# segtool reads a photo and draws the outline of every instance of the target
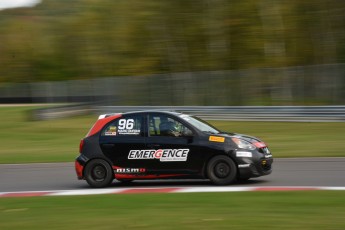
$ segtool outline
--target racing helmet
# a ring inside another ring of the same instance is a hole
[[[160,125],[160,131],[161,135],[171,136],[175,136],[176,132],[178,132],[178,130],[174,122],[169,121],[167,122],[162,122]]]

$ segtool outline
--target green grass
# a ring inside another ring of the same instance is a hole
[[[70,118],[45,121],[32,121],[28,118],[32,107],[0,107],[0,163],[19,163],[42,162],[60,162],[73,161],[78,153],[79,140],[84,137],[97,118],[97,115],[81,116]],[[213,121],[212,124],[225,131],[249,134],[262,138],[269,146],[275,158],[276,157],[310,157],[315,156],[319,157],[323,156],[327,157],[332,156],[345,156],[345,144],[344,139],[345,127],[345,123],[306,123],[272,122],[235,122]]]
[[[324,122],[320,123],[292,122],[233,122],[215,121],[211,123],[223,130],[247,134],[261,138],[269,147],[275,157],[345,157],[345,143],[344,139],[345,129],[345,122],[333,123],[328,123]]]
[[[0,229],[95,229],[99,230],[108,229],[227,229],[279,229],[304,230],[345,229],[345,195],[343,191],[302,191],[298,192],[257,192],[231,193],[157,194],[100,195],[86,196],[16,198],[0,198]]]
[[[70,118],[45,121],[34,121],[30,120],[30,113],[31,107],[7,107],[5,108],[0,108],[0,138],[1,142],[0,151],[0,163],[19,163],[42,162],[73,161],[79,151],[79,142],[86,134],[97,118],[97,116],[82,116]]]

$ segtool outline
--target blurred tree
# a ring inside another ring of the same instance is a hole
[[[240,1],[226,0],[160,0],[45,0],[34,8],[11,9],[0,11],[0,82],[25,82],[92,78],[110,76],[137,75],[148,75],[158,73],[165,73],[265,68],[345,62],[345,1],[300,0],[244,0]],[[268,86],[279,83],[287,85],[285,95],[289,97],[289,80],[287,75],[279,79],[271,73],[262,83]],[[235,79],[228,84],[238,85]]]

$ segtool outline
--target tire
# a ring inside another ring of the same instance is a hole
[[[93,160],[86,165],[85,170],[85,178],[88,184],[92,187],[96,188],[100,188],[108,186],[111,184],[114,178],[114,174],[112,169],[108,162],[104,160],[100,159],[95,159],[97,160]]]
[[[232,159],[226,156],[221,155],[223,156],[216,156],[212,158],[209,162],[207,166],[207,175],[208,177],[214,184],[219,185],[227,185],[232,183],[236,181],[237,175],[237,169],[236,165]]]

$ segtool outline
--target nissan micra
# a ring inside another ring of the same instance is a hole
[[[114,179],[124,182],[129,182],[133,180],[156,179],[208,179],[217,185],[226,185],[231,184],[238,180],[247,180],[251,178],[271,174],[273,157],[266,144],[258,138],[242,134],[223,132],[197,117],[176,112],[164,111],[143,111],[118,114],[102,114],[85,137],[81,140],[79,150],[80,154],[75,161],[75,167],[78,179],[85,179],[91,187],[105,187],[110,185]]]

